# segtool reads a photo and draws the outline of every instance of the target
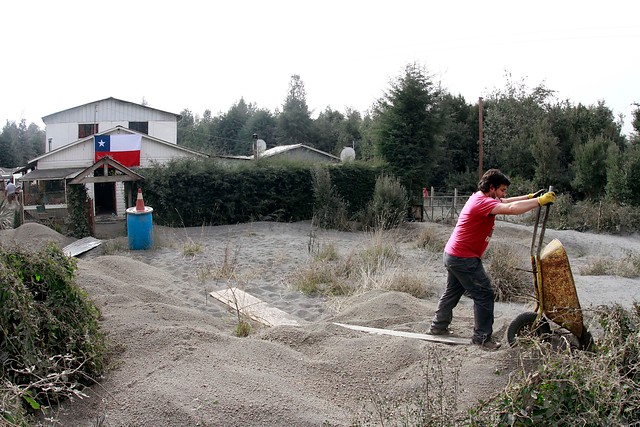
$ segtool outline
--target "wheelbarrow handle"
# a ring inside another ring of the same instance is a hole
[[[544,242],[544,236],[546,228],[546,225],[550,210],[551,204],[547,204],[545,207],[545,211],[541,228],[538,245],[537,248],[537,258],[539,259],[541,251],[543,240]],[[549,186],[548,192],[552,192],[553,190],[553,186]],[[541,207],[540,207],[538,212],[538,216],[539,215]]]

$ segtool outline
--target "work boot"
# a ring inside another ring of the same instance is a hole
[[[451,330],[447,328],[443,329],[433,328],[435,327],[430,327],[430,328],[427,332],[427,334],[432,335],[440,335],[438,336],[447,335],[451,335],[452,333],[452,331]]]
[[[497,350],[501,347],[501,343],[493,340],[494,339],[490,339],[483,341],[478,341],[474,339],[472,339],[472,344],[473,344],[477,345],[486,350],[492,351]]]

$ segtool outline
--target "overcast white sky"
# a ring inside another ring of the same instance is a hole
[[[407,63],[420,62],[452,94],[462,94],[469,104],[496,88],[504,88],[508,71],[516,82],[523,79],[530,88],[541,83],[556,91],[558,98],[590,105],[602,100],[617,114],[625,114],[625,133],[630,132],[631,103],[640,102],[640,2],[635,0],[545,0],[529,1],[327,0],[314,2],[295,0],[162,1],[132,0],[90,1],[10,0],[3,2],[0,41],[3,63],[0,67],[0,121],[25,119],[43,128],[42,116],[110,96],[139,104],[144,98],[152,107],[178,114],[187,107],[195,114],[225,112],[241,98],[273,111],[283,105],[291,75],[299,74],[306,87],[308,107],[316,114],[328,107],[342,111],[348,107],[364,112],[388,89],[390,80],[400,75]]]

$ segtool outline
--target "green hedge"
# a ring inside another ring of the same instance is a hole
[[[261,220],[288,221],[310,220],[313,215],[313,191],[311,170],[318,165],[305,162],[263,160],[230,166],[223,164],[218,159],[184,159],[171,161],[165,165],[146,168],[139,172],[145,177],[142,187],[146,205],[153,207],[154,221],[160,225],[175,226],[193,226],[230,224]],[[373,194],[378,168],[362,164],[350,163],[342,165],[322,165],[329,169],[334,186],[340,195],[349,201],[350,214],[363,210]]]
[[[361,213],[366,207],[373,197],[377,178],[384,170],[380,167],[358,162],[350,162],[348,163],[328,166],[332,183],[338,194],[345,200],[349,202],[347,207],[349,214],[353,216]]]

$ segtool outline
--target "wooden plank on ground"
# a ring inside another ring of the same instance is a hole
[[[408,332],[362,326],[338,323],[334,322],[335,325],[353,330],[375,334],[389,335],[393,336],[423,340],[448,344],[463,345],[471,344],[471,340],[468,338],[464,338],[448,336],[442,336]]]
[[[301,321],[293,316],[235,287],[231,287],[216,291],[211,292],[210,295],[214,298],[229,306],[233,310],[239,310],[240,313],[254,320],[269,326],[292,325],[299,325]]]
[[[62,250],[64,254],[70,257],[73,257],[88,251],[100,245],[103,242],[91,236],[89,236],[78,240],[64,247]]]

